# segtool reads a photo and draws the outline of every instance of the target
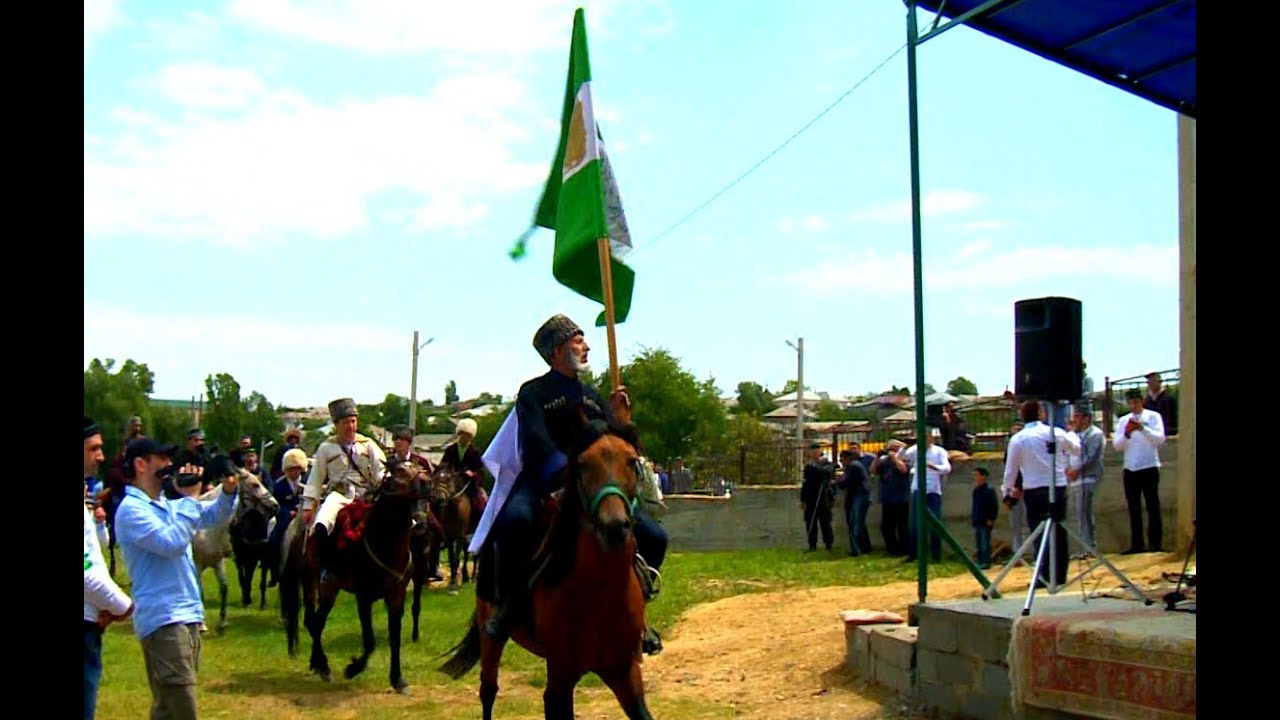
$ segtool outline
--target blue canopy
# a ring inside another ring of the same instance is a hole
[[[918,6],[952,19],[979,10],[963,22],[977,30],[1195,119],[1196,115],[1196,0],[918,0]]]

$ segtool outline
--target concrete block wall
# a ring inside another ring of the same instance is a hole
[[[701,551],[782,548],[802,549],[807,546],[798,485],[735,487],[731,499],[690,496],[668,496],[666,511],[654,514],[668,531],[672,551]],[[1104,475],[1095,497],[1096,542],[1101,552],[1123,552],[1129,545],[1129,524],[1122,479],[1122,456],[1114,450],[1106,451]],[[989,461],[957,461],[944,487],[942,515],[949,532],[971,553],[976,546],[969,521],[973,467],[980,465],[988,469],[997,486],[1003,475],[1003,463],[997,459]],[[1162,468],[1159,489],[1166,550],[1175,546],[1177,489],[1176,483],[1178,455],[1176,437],[1160,448]],[[882,507],[873,503],[867,517],[869,531],[874,549],[884,549],[880,533]],[[837,505],[833,522],[837,550],[848,551],[847,523],[841,516],[843,506]],[[1008,518],[1003,508],[995,530],[995,540],[1011,540]]]
[[[1011,705],[1012,687],[1006,658],[1012,631],[1012,618],[986,616],[927,605],[918,605],[913,608],[919,621],[918,628],[900,624],[846,625],[846,662],[858,678],[896,692],[939,717],[969,720],[1064,720],[1075,716],[1027,706],[1015,713]]]
[[[915,699],[924,707],[937,712],[940,717],[979,720],[1063,720],[1076,717],[1070,714],[1026,706],[1015,712],[1012,706],[1012,688],[1007,659],[1012,633],[1013,618],[979,614],[959,608],[926,604],[913,606],[912,610],[918,620],[919,640],[915,645],[916,669]]]
[[[858,677],[907,696],[913,692],[915,666],[915,648],[918,629],[904,624],[884,624],[860,625],[846,624],[847,663]]]

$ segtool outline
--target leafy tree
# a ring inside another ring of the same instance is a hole
[[[244,429],[246,413],[240,397],[240,385],[231,375],[223,373],[206,377],[206,410],[202,420],[207,445],[216,445],[223,451],[229,451],[238,446],[239,439]]]
[[[701,382],[681,367],[679,361],[668,350],[644,348],[639,356],[621,369],[622,382],[629,390],[633,404],[633,418],[642,443],[648,456],[660,462],[721,441],[728,422],[713,378]],[[602,376],[601,395],[607,400],[610,390],[606,376]]]
[[[374,406],[372,413],[375,424],[388,429],[401,425],[407,425],[409,418],[409,399],[389,392],[382,402]],[[418,414],[421,415],[421,408]]]
[[[819,404],[818,411],[818,421],[826,422],[831,421],[841,421],[846,419],[846,413],[842,407],[833,401],[828,400],[824,400]]]
[[[738,401],[736,412],[758,417],[770,412],[778,407],[766,389],[758,383],[750,381],[739,382],[737,387],[738,393],[737,397]]]
[[[947,392],[954,395],[978,395],[978,389],[976,384],[962,376],[952,379],[947,386]]]
[[[143,418],[144,432],[150,435],[152,431],[148,398],[154,387],[154,375],[145,364],[128,359],[114,372],[116,365],[115,360],[109,358],[104,361],[94,358],[84,373],[84,413],[94,418],[102,430],[105,455],[110,458],[120,451],[123,438],[125,421],[130,417],[136,415]]]
[[[254,391],[244,403],[244,432],[251,436],[255,444],[255,448],[263,446],[267,442],[273,442],[277,448],[283,444],[280,435],[283,429],[283,422],[275,408],[261,393]],[[259,460],[266,463],[266,457]]]
[[[456,382],[451,379],[447,384],[445,390],[445,404],[449,405],[459,402],[459,397],[457,391]]]

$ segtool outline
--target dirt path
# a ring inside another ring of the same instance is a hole
[[[662,655],[646,660],[644,671],[649,695],[666,699],[679,698],[720,704],[733,709],[735,717],[772,718],[864,718],[891,717],[904,710],[884,692],[863,686],[844,668],[845,641],[838,611],[859,608],[890,610],[906,617],[908,605],[917,599],[916,582],[900,582],[873,588],[838,587],[741,595],[693,608],[674,630]],[[1161,572],[1179,572],[1183,563],[1175,556],[1152,554],[1113,558],[1113,563],[1142,588],[1162,584]],[[981,591],[973,577],[965,576],[930,581],[930,600],[977,598]],[[1001,582],[1000,589],[1007,596],[1028,587],[1029,571],[1019,567]],[[1119,588],[1119,582],[1101,567],[1088,579],[1090,591],[1096,587],[1104,592]],[[1063,592],[1079,592],[1079,584]]]

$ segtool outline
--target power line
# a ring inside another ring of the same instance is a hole
[[[628,260],[652,247],[697,215],[734,187],[752,174],[823,118],[883,68],[907,47],[905,42],[889,55],[866,75],[854,84],[789,137],[740,175],[680,219],[657,235],[652,241],[633,250],[626,255]],[[574,294],[566,289],[548,303],[548,307],[561,301],[562,297]]]
[[[731,190],[736,184],[741,182],[757,170],[771,159],[780,152],[796,138],[801,136],[806,131],[831,111],[836,109],[836,105],[840,105],[849,96],[877,73],[903,50],[907,49],[905,42],[901,46],[886,58],[864,77],[857,82],[833,102],[807,122],[799,129],[779,145],[761,159],[738,177],[734,179],[706,201],[679,220],[653,238],[653,241],[642,247],[631,254],[634,255],[641,251],[658,244],[659,241],[673,232],[679,227],[701,212],[727,192]]]

